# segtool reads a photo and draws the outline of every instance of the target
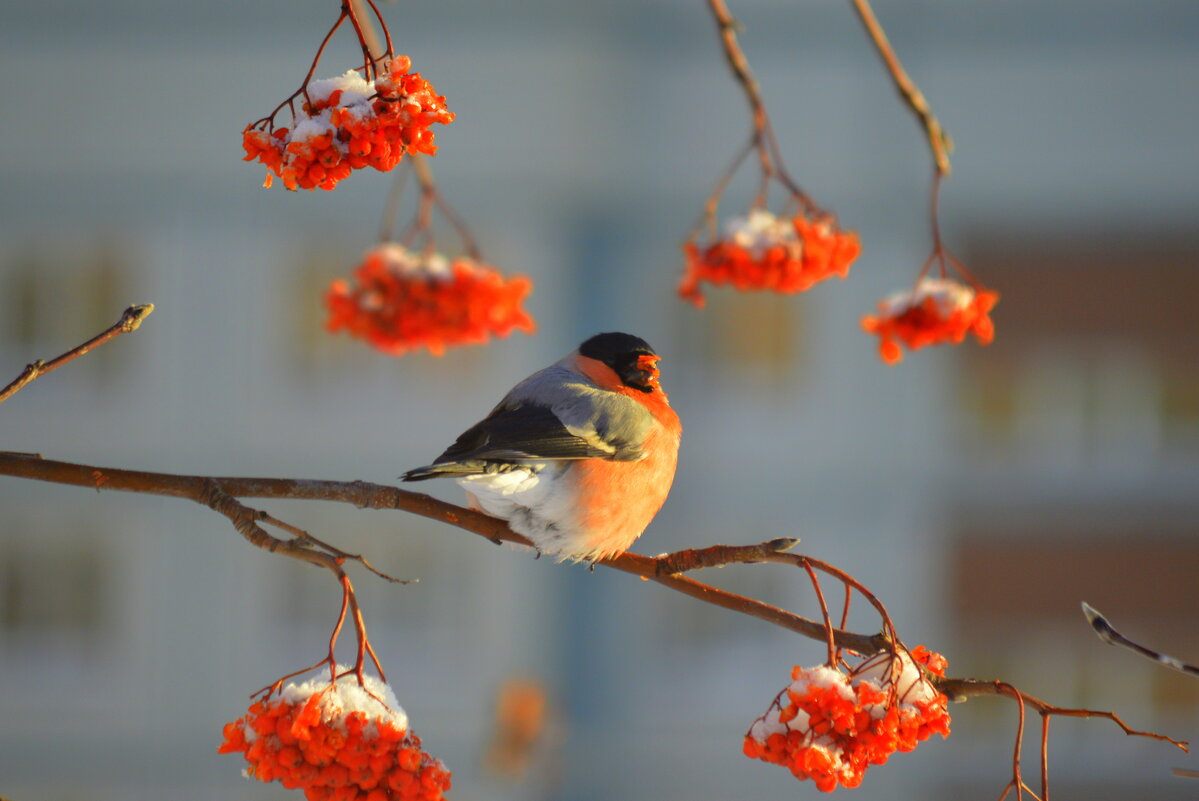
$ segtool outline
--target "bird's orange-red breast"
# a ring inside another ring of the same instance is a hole
[[[682,426],[659,383],[658,356],[644,340],[628,334],[606,333],[589,338],[574,352],[516,385],[485,419],[468,429],[433,464],[406,472],[403,480],[413,481],[443,476],[455,477],[466,490],[472,507],[509,522],[511,529],[528,537],[540,551],[565,559],[594,560],[624,552],[645,529],[666,500],[675,472]]]

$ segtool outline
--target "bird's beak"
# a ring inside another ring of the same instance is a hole
[[[659,355],[649,354],[638,356],[637,365],[637,371],[644,373],[647,377],[646,382],[657,385],[660,373],[657,364],[660,360]]]

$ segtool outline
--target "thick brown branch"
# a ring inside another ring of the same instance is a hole
[[[214,491],[236,498],[282,498],[338,501],[364,508],[399,510],[442,521],[497,542],[507,542],[532,547],[532,543],[507,527],[506,522],[417,493],[361,481],[345,482],[289,479],[189,476],[99,467],[48,460],[26,454],[0,452],[0,474],[75,486],[185,498],[208,505]],[[824,625],[758,600],[732,593],[679,575],[660,575],[659,560],[629,552],[597,564],[637,575],[707,603],[755,617],[818,641],[827,639]],[[869,655],[888,647],[888,638],[881,634],[867,635],[836,629],[833,636],[838,647]],[[217,509],[228,516],[226,509]]]
[[[336,501],[373,509],[396,509],[445,522],[498,543],[503,542],[532,546],[526,538],[511,531],[503,521],[417,493],[361,481],[345,482],[287,479],[190,476],[103,468],[43,459],[35,455],[0,451],[0,475],[101,489],[180,497],[207,505],[229,518],[239,532],[255,545],[327,568],[344,577],[336,556],[311,548],[311,537],[285,541],[271,537],[258,525],[258,521],[275,522],[269,516],[243,506],[233,498],[286,498]],[[686,553],[653,558],[629,552],[597,563],[640,576],[702,601],[769,622],[821,642],[827,640],[826,626],[766,603],[725,591],[680,575],[662,572],[687,561]],[[861,584],[836,568],[813,558],[779,552],[786,540],[723,550],[737,562],[744,555],[767,561],[784,561],[832,575],[866,596],[883,613],[886,632],[870,636],[839,630],[832,632],[836,647],[871,655],[893,647],[894,629],[878,601]],[[1010,697],[1037,710],[1042,716],[1099,717],[1114,721],[1126,734],[1162,740],[1189,752],[1188,743],[1155,733],[1132,729],[1112,712],[1057,707],[1002,682],[935,677],[934,685],[952,699],[986,695]],[[692,562],[702,562],[694,553],[718,553],[717,548],[692,552]]]
[[[868,0],[852,0],[855,9],[891,75],[897,90],[924,129],[926,134],[936,169],[939,175],[948,175],[952,171],[949,156],[953,143],[933,113],[926,99],[901,65],[870,5]]]
[[[145,318],[154,310],[154,304],[143,304],[128,307],[118,322],[103,332],[48,362],[36,361],[28,365],[22,373],[0,392],[0,402],[5,401],[33,380],[66,364],[124,333],[128,333],[137,329]]]

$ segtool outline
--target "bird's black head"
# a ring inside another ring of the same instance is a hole
[[[595,335],[584,342],[579,349],[580,355],[600,361],[610,367],[619,377],[625,385],[646,393],[653,392],[657,384],[658,371],[654,364],[659,357],[649,344],[641,338],[623,333],[613,332]]]

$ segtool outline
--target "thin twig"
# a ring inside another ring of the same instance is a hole
[[[290,107],[294,125],[296,119],[294,101],[303,93],[306,102],[311,106],[311,99],[308,95],[307,90],[326,47],[333,36],[348,16],[343,8],[338,18],[327,33],[321,42],[306,74],[299,88],[277,105],[270,114],[249,124],[247,129],[263,126],[265,130],[273,131],[275,116],[286,106]]]
[[[264,512],[259,512],[259,519],[284,530],[301,540],[310,542],[332,555],[337,559],[357,562],[373,574],[391,583],[404,584],[410,584],[419,583],[419,579],[401,579],[383,572],[373,566],[363,555],[349,553],[321,540],[304,530],[280,520]]]
[[[388,193],[380,226],[379,242],[386,243],[395,241],[395,228],[400,205],[409,173],[406,164],[401,163],[396,171],[396,176]],[[411,164],[411,157],[407,162]]]
[[[1041,797],[1042,801],[1049,801],[1048,764],[1048,740],[1050,716],[1043,714],[1042,719],[1041,748],[1040,761],[1041,769]]]
[[[819,210],[817,206],[802,190],[786,169],[761,93],[760,86],[753,74],[737,38],[738,23],[732,16],[723,0],[707,0],[715,23],[727,64],[744,93],[750,107],[752,132],[747,150],[738,155],[730,169],[718,183],[717,189],[706,203],[705,211],[710,223],[723,190],[732,174],[740,164],[749,148],[756,149],[762,174],[759,191],[752,204],[756,208],[765,208],[770,179],[778,180],[805,209]]]
[[[428,232],[431,225],[431,208],[436,207],[455,230],[467,255],[474,261],[481,261],[481,256],[475,238],[462,218],[447,202],[434,181],[428,159],[421,154],[413,154],[411,158],[416,175],[421,187],[421,206],[417,216],[417,224],[421,230]]]
[[[901,97],[916,117],[925,131],[936,170],[942,175],[949,175],[951,171],[949,154],[952,150],[952,141],[933,113],[926,99],[901,65],[870,5],[868,0],[851,0],[857,13],[888,70]]]
[[[377,76],[377,71],[375,64],[380,48],[378,38],[369,19],[360,19],[359,13],[361,9],[357,0],[343,0],[342,13],[348,15],[352,26],[358,39],[363,58],[363,67],[365,79],[369,82],[374,81]]]
[[[707,568],[722,567],[732,564],[754,563],[766,561],[767,555],[788,550],[796,546],[801,541],[797,538],[784,537],[770,540],[759,544],[734,546],[718,545],[700,549],[688,549],[661,555],[656,558],[658,575],[673,575]]]
[[[349,578],[341,567],[346,558],[354,558],[337,549],[330,548],[298,528],[242,504],[222,489],[218,481],[208,478],[199,481],[199,492],[191,499],[208,506],[228,518],[238,532],[249,542],[257,547],[331,570],[343,587],[343,600],[340,614],[330,638],[327,657],[310,667],[286,675],[253,695],[265,693],[268,698],[276,692],[287,679],[315,669],[327,663],[333,685],[340,677],[336,670],[335,647],[346,616],[347,604],[354,620],[357,645],[355,667],[340,675],[354,674],[361,686],[365,688],[365,657],[368,653],[381,679],[387,681],[369,638],[355,592]],[[295,539],[285,540],[273,537],[259,525],[257,521],[266,521],[295,535]],[[359,560],[377,575],[395,581],[366,564],[365,560]],[[386,704],[366,690],[381,703]]]
[[[1122,647],[1168,668],[1194,676],[1199,676],[1199,667],[1142,645],[1128,638],[1113,627],[1103,614],[1084,601],[1080,604],[1091,627],[1102,641],[1110,645]]]
[[[830,667],[836,667],[837,651],[833,636],[834,628],[830,617],[826,600],[817,575],[811,564],[806,560],[801,564],[809,577],[818,601],[826,631],[827,663]]]
[[[33,380],[66,364],[124,333],[134,332],[154,309],[154,304],[141,304],[128,307],[123,313],[119,321],[103,332],[48,362],[36,361],[28,365],[22,373],[0,392],[0,402],[5,401]]]
[[[709,0],[709,6],[714,18],[727,62],[735,78],[742,88],[750,106],[753,131],[752,142],[757,149],[764,178],[774,174],[774,168],[768,151],[765,145],[764,134],[768,124],[768,118],[758,82],[751,72],[746,58],[737,40],[736,33],[738,26],[723,0]],[[754,205],[762,205],[765,197],[759,196]]]
[[[1000,695],[1016,699],[1018,695],[1027,704],[1043,715],[1086,718],[1102,718],[1110,720],[1117,724],[1126,735],[1144,737],[1169,743],[1189,753],[1189,742],[1150,732],[1132,729],[1115,713],[1097,710],[1065,708],[1056,706],[1026,693],[1022,692],[1003,682],[939,677],[932,680],[935,687],[951,699],[961,700],[968,697]]]

